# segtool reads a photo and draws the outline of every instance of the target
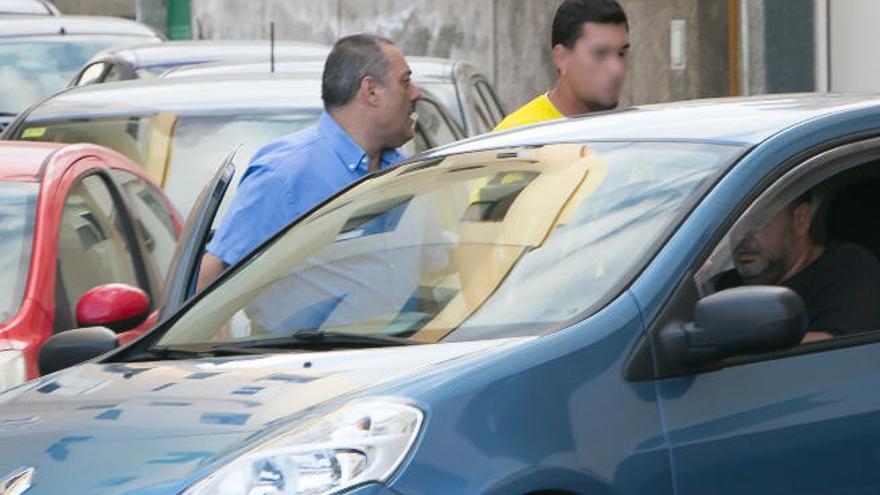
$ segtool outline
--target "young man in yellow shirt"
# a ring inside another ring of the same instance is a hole
[[[629,42],[629,27],[625,12],[616,0],[565,0],[557,10],[552,25],[552,53],[558,76],[556,84],[549,92],[541,95],[506,117],[494,130],[499,131],[543,121],[575,116],[591,112],[616,108],[627,70]]]

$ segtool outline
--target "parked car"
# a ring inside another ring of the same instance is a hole
[[[862,493],[880,485],[873,454],[880,439],[880,411],[874,387],[880,383],[878,330],[801,345],[808,315],[799,296],[788,288],[756,286],[717,290],[714,276],[731,267],[731,238],[739,228],[810,190],[826,198],[828,239],[855,242],[876,253],[877,212],[880,104],[878,96],[782,96],[652,106],[532,126],[453,144],[359,182],[292,223],[135,342],[98,357],[118,344],[113,331],[80,328],[55,336],[42,348],[49,372],[63,364],[48,358],[75,346],[85,362],[0,395],[0,474],[29,494],[278,493],[341,494],[555,494]],[[231,174],[226,164],[198,203],[186,225],[206,224]],[[186,286],[198,257],[171,270],[174,284]],[[178,246],[178,254],[198,251],[206,233],[203,229]]]
[[[48,0],[0,0],[0,16],[15,15],[45,15],[56,16],[61,15],[58,9]]]
[[[456,121],[465,131],[469,137],[491,131],[507,115],[490,81],[471,64],[457,60],[423,57],[406,57],[413,71],[413,79],[420,87],[429,91],[442,103],[447,107]],[[215,76],[237,74],[265,74],[273,70],[280,73],[291,72],[319,72],[323,69],[324,57],[315,57],[310,60],[304,56],[294,59],[277,61],[273,64],[266,60],[232,63],[220,63],[193,65],[168,70],[162,77],[174,77]]]
[[[143,331],[152,322],[144,321],[150,310],[157,307],[181,226],[178,216],[164,196],[138,167],[118,153],[93,145],[62,145],[51,143],[4,143],[0,144],[3,165],[0,170],[0,266],[4,275],[0,280],[0,390],[38,376],[36,357],[41,345],[52,335],[86,324],[122,324],[125,329]],[[94,303],[109,294],[119,298],[117,305],[105,313],[94,314]],[[128,288],[111,285],[126,283]]]
[[[172,68],[212,62],[230,62],[263,58],[267,61],[271,60],[273,50],[268,41],[216,41],[199,40],[195,41],[168,41],[161,43],[111,49],[100,52],[90,59],[70,82],[70,86],[76,86],[132,79],[153,78]],[[329,47],[311,43],[289,42],[276,42],[274,46],[274,56],[279,57],[302,56],[325,58],[329,52]]]
[[[9,123],[16,115],[32,104],[66,87],[71,78],[89,58],[99,51],[113,47],[159,42],[161,38],[150,28],[129,20],[107,17],[43,16],[5,17],[0,20],[0,130]]]
[[[155,181],[162,186],[174,204],[184,215],[188,212],[200,189],[213,176],[216,165],[232,150],[240,146],[238,156],[245,161],[262,146],[282,136],[316,123],[323,108],[320,92],[320,74],[305,75],[268,75],[131,81],[74,88],[48,99],[24,113],[4,134],[5,139],[62,142],[91,142],[117,150],[144,168]],[[415,138],[406,148],[412,154],[461,139],[464,135],[443,107],[426,92],[424,99],[417,103],[418,118]]]

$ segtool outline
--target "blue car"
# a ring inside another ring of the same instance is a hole
[[[864,494],[880,489],[880,393],[880,328],[828,323],[816,309],[823,300],[790,283],[758,278],[763,250],[741,250],[743,239],[756,239],[788,211],[800,240],[831,254],[862,284],[854,293],[847,278],[825,294],[837,315],[869,321],[880,301],[871,299],[880,245],[880,98],[799,95],[650,106],[540,125],[459,142],[423,155],[351,186],[284,229],[199,293],[193,289],[196,266],[233,167],[227,162],[195,205],[173,266],[161,321],[152,331],[121,347],[114,332],[126,330],[119,302],[108,298],[105,322],[94,306],[91,321],[107,326],[75,329],[52,337],[39,358],[45,377],[0,394],[0,494],[39,494],[382,494]],[[817,271],[823,253],[794,276]]]

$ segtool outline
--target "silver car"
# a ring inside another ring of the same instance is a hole
[[[101,50],[113,47],[160,42],[162,38],[147,26],[124,19],[105,17],[87,17],[42,15],[7,17],[0,18],[0,129],[9,123],[14,116],[32,104],[64,88],[73,76],[88,59]]]
[[[88,142],[103,145],[122,153],[144,168],[157,184],[161,185],[176,208],[185,215],[190,209],[200,188],[213,176],[217,164],[231,151],[238,148],[238,162],[246,162],[262,146],[285,135],[316,123],[323,109],[320,77],[314,74],[304,75],[281,74],[140,80],[76,87],[49,98],[21,115],[4,133],[3,139],[75,143]],[[404,147],[410,155],[462,139],[464,134],[442,105],[426,89],[416,106],[418,116],[414,139]]]
[[[421,88],[426,89],[436,96],[449,110],[452,115],[469,137],[491,131],[504,117],[506,113],[491,83],[470,63],[457,60],[423,57],[406,57],[413,71],[414,80]],[[265,74],[272,71],[280,73],[318,71],[323,69],[324,57],[317,58],[301,56],[294,59],[281,60],[273,65],[267,60],[254,60],[249,62],[216,64],[206,64],[175,68],[168,71],[161,77],[184,77],[214,75],[253,74]]]
[[[273,49],[268,41],[239,40],[235,41],[216,41],[198,40],[196,41],[169,41],[158,44],[154,44],[105,50],[92,57],[70,82],[70,86],[75,86],[133,79],[154,78],[170,69],[198,64],[224,62],[228,63],[263,58],[268,61],[273,55]],[[276,42],[274,46],[274,56],[280,57],[303,56],[324,58],[328,53],[330,48],[319,44],[296,42]]]

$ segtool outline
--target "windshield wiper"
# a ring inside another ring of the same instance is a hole
[[[168,360],[175,360],[196,359],[206,357],[211,357],[212,355],[209,351],[184,349],[168,347],[151,347],[142,351],[120,360],[127,362],[157,361]]]
[[[302,330],[286,336],[232,343],[220,343],[214,346],[188,347],[171,347],[155,346],[122,359],[128,362],[195,359],[246,354],[263,354],[269,349],[359,348],[416,345],[423,343],[399,337],[376,335],[364,335],[318,330]]]
[[[286,336],[233,343],[226,343],[210,348],[208,352],[230,353],[235,351],[248,352],[247,350],[262,349],[332,348],[355,348],[418,345],[423,343],[405,338],[381,335],[365,335],[330,331],[310,330],[302,330]]]

